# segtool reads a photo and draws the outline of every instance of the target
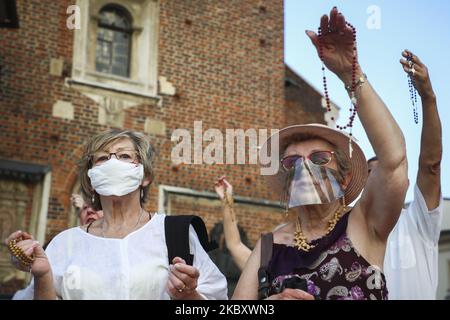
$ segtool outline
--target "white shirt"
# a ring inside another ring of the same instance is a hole
[[[400,217],[397,223],[389,236],[386,251],[384,263],[384,272],[389,293],[388,295],[389,299],[405,300],[406,299],[414,300],[423,299],[431,300],[436,298],[436,293],[438,282],[438,244],[442,220],[443,200],[441,195],[439,206],[429,212],[424,198],[417,185],[414,186],[414,198],[406,210],[402,210]]]
[[[47,256],[51,264],[57,297],[65,299],[171,299],[166,290],[169,266],[164,227],[165,214],[156,214],[149,222],[139,229],[129,234],[124,239],[115,239],[98,237],[87,233],[79,227],[72,228],[60,233],[51,241],[46,250]],[[197,291],[207,299],[227,299],[227,284],[226,279],[209,257],[202,247],[192,226],[190,226],[189,235],[191,252],[194,256],[193,264],[200,272]],[[13,299],[33,299],[33,281],[29,286],[15,295]]]

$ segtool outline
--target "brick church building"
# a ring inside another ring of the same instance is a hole
[[[86,139],[109,128],[125,128],[147,133],[157,151],[155,166],[156,178],[151,187],[146,209],[168,214],[196,214],[202,217],[210,231],[221,219],[221,204],[214,192],[214,181],[224,174],[234,187],[237,219],[252,246],[262,232],[272,229],[282,221],[283,217],[276,198],[259,173],[258,164],[193,164],[175,165],[171,160],[171,151],[177,141],[171,141],[173,131],[180,128],[194,131],[194,122],[201,122],[203,131],[214,127],[225,134],[226,129],[262,129],[281,128],[287,125],[314,122],[325,123],[322,95],[284,64],[284,9],[282,0],[219,1],[213,0],[12,0],[18,18],[17,26],[0,28],[0,232],[2,241],[14,230],[28,230],[43,244],[60,231],[76,225],[76,218],[69,200],[71,194],[79,191],[77,165]],[[28,280],[26,275],[11,268],[6,247],[0,246],[0,294],[7,298]]]

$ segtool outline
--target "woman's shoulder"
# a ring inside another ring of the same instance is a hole
[[[153,221],[153,223],[156,224],[164,224],[166,216],[168,216],[164,213],[154,212],[152,215],[151,221],[152,219]]]
[[[152,218],[155,219],[159,219],[163,221],[164,221],[164,220],[167,215],[168,214],[163,213],[155,212],[152,214]]]
[[[293,228],[292,223],[286,223],[284,224],[279,226],[273,230],[273,242],[278,244],[291,245],[293,240]]]
[[[61,241],[66,239],[70,237],[72,237],[80,232],[85,232],[81,229],[82,227],[80,226],[76,226],[62,231],[57,234],[52,238],[52,242],[55,241]]]
[[[48,252],[52,250],[56,250],[57,251],[62,248],[66,246],[68,242],[73,242],[74,239],[81,236],[84,231],[79,227],[73,227],[68,229],[67,229],[60,232],[53,237],[46,243],[45,248],[46,252]]]

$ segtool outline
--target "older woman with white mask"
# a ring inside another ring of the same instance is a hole
[[[86,199],[91,199],[93,209],[104,211],[104,218],[83,226],[69,229],[58,234],[50,243],[45,251],[28,233],[18,231],[10,235],[6,242],[11,251],[13,264],[20,270],[31,272],[33,281],[18,298],[53,299],[59,298],[64,299],[227,299],[226,280],[205,252],[194,229],[189,227],[187,238],[193,258],[192,266],[180,257],[176,257],[169,262],[165,233],[165,215],[147,212],[143,207],[148,190],[153,178],[152,160],[154,153],[150,144],[144,135],[130,131],[111,130],[93,137],[87,144],[80,166],[80,178],[82,193]]]

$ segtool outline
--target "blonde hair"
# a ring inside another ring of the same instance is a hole
[[[88,170],[92,167],[93,154],[104,149],[109,145],[121,139],[126,138],[132,141],[140,161],[144,168],[144,178],[149,178],[151,181],[149,185],[143,188],[143,196],[140,200],[142,206],[145,202],[147,198],[149,189],[154,177],[153,164],[154,156],[155,152],[148,138],[143,134],[138,132],[127,130],[112,129],[105,132],[100,133],[90,139],[85,146],[85,148],[81,159],[79,162],[79,177],[82,195],[83,195],[84,199],[90,203],[93,209],[98,210],[102,209],[99,196],[93,189],[87,174]],[[94,197],[94,201],[92,201],[93,195]]]

